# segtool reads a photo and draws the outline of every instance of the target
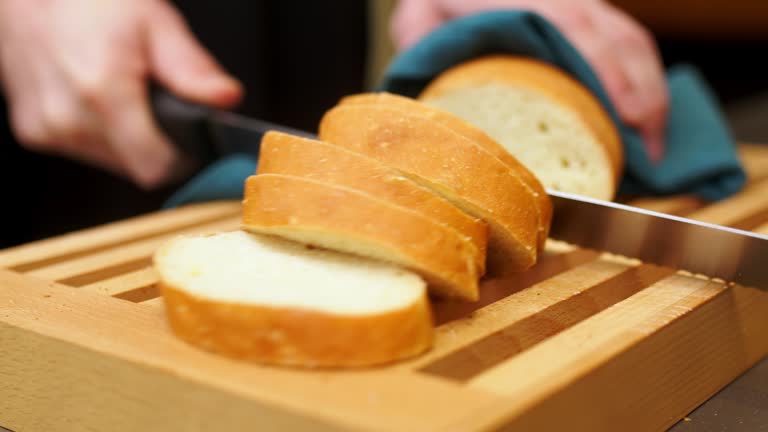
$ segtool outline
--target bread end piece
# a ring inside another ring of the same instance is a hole
[[[313,368],[342,368],[370,366],[392,362],[419,354],[431,346],[433,329],[432,318],[424,283],[415,275],[388,265],[326,251],[306,249],[303,245],[241,232],[232,232],[203,237],[180,238],[167,243],[155,256],[155,264],[161,276],[160,286],[171,328],[177,336],[194,346],[232,358],[266,364]],[[283,262],[281,268],[273,272],[276,262]],[[321,290],[325,291],[322,296],[312,294]]]
[[[219,302],[191,295],[170,285],[161,284],[167,315],[174,334],[192,345],[233,358],[267,364],[314,368],[340,368],[370,366],[393,362],[420,354],[431,346],[432,336],[431,314],[426,296],[406,308],[378,315],[343,316],[298,309],[285,309]]]

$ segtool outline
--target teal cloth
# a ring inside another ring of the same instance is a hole
[[[164,204],[164,208],[171,208],[190,203],[232,199],[242,199],[245,179],[256,172],[256,159],[250,155],[240,154],[234,154],[216,161],[209,165],[172,195]]]
[[[667,72],[671,103],[665,140],[666,146],[664,159],[658,165],[650,162],[637,132],[622,122],[591,67],[553,25],[536,14],[522,11],[490,11],[446,23],[396,58],[387,71],[379,89],[413,97],[438,74],[450,67],[476,57],[489,54],[508,53],[532,57],[558,66],[588,87],[601,101],[618,127],[625,150],[626,164],[621,186],[621,193],[649,195],[688,193],[710,200],[720,200],[738,192],[746,182],[746,177],[738,159],[734,143],[713,95],[700,75],[691,66],[677,66]],[[181,190],[169,201],[172,205],[215,198],[240,198],[243,178],[253,173],[254,161],[245,156],[235,155],[213,165]]]

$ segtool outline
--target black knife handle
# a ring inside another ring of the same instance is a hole
[[[209,118],[211,114],[211,109],[201,105],[185,101],[158,87],[152,86],[150,93],[151,108],[156,122],[161,129],[178,149],[189,158],[193,159],[198,164],[206,164],[216,157],[209,127]]]

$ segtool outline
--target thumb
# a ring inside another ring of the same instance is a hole
[[[199,43],[189,29],[180,14],[171,6],[163,2],[156,2],[156,7],[152,8],[147,19],[148,24],[147,37],[150,71],[161,84],[179,96],[191,101],[217,107],[228,107],[237,103],[242,96],[242,88],[239,82],[227,73]]]

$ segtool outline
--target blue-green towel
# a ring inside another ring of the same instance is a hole
[[[625,150],[626,167],[620,193],[651,195],[691,193],[708,200],[719,200],[736,193],[746,183],[746,177],[738,159],[734,143],[713,95],[695,69],[685,66],[673,67],[667,76],[671,99],[664,160],[657,164],[651,163],[647,157],[639,135],[621,121],[591,67],[553,25],[534,13],[519,11],[492,11],[455,20],[442,26],[396,58],[388,69],[380,89],[408,96],[416,96],[427,83],[447,68],[479,56],[496,53],[508,53],[532,57],[558,66],[586,85],[601,101],[619,128]],[[177,193],[167,204],[174,205],[195,201],[242,197],[244,178],[254,172],[256,162],[248,156],[235,155],[215,163]]]

